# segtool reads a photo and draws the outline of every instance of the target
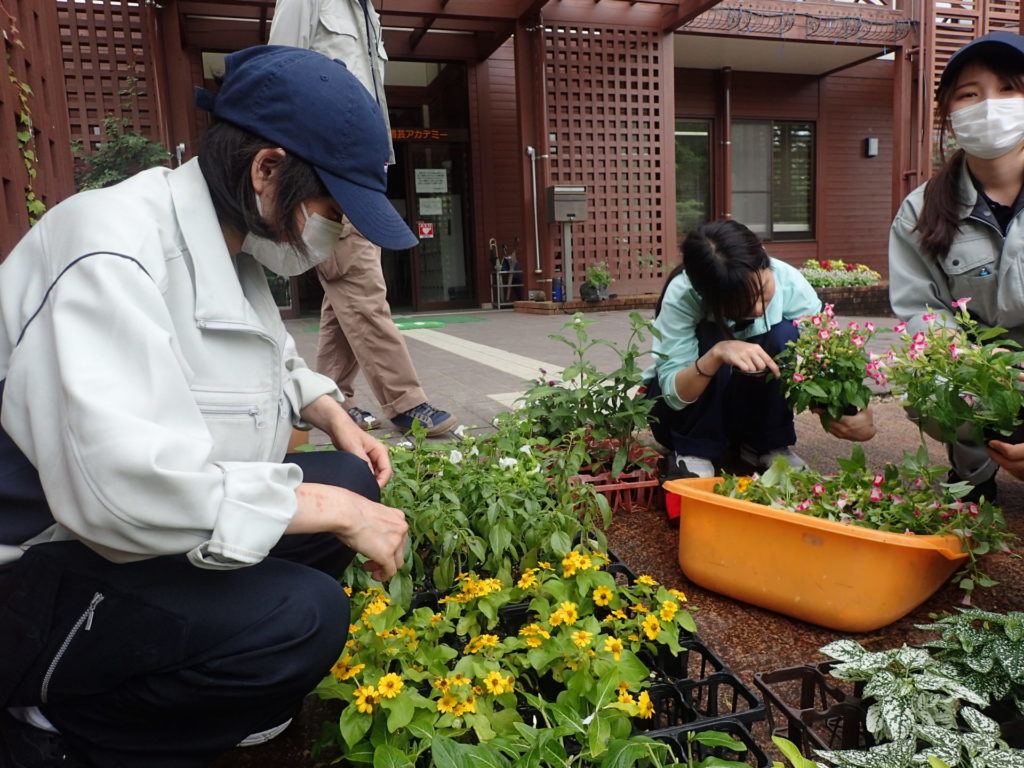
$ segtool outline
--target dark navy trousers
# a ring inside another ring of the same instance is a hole
[[[717,462],[736,444],[745,444],[759,454],[794,444],[796,440],[793,412],[783,396],[778,380],[762,376],[751,376],[733,371],[732,366],[722,365],[700,397],[693,403],[680,410],[671,409],[660,397],[661,389],[656,377],[648,383],[647,396],[657,399],[651,413],[651,429],[656,440],[667,448],[681,455],[699,456]],[[798,331],[791,321],[783,320],[765,333],[743,340],[758,344],[773,356],[782,351],[788,341],[797,339]],[[703,355],[725,337],[715,324],[706,321],[697,327],[699,355]]]
[[[285,536],[264,561],[253,566],[221,571],[196,568],[182,556],[165,556],[127,564],[112,564],[76,541],[36,545],[0,576],[0,706],[38,706],[83,758],[102,768],[191,768],[205,765],[248,735],[280,724],[296,713],[306,695],[328,671],[344,648],[349,624],[349,601],[336,579],[355,555],[332,535]],[[342,486],[379,501],[379,489],[365,461],[343,451],[288,455],[303,468],[306,481]]]

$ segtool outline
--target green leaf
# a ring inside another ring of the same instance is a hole
[[[372,725],[372,716],[364,713],[359,713],[355,705],[349,703],[343,710],[339,721],[339,725],[342,736],[348,746],[353,747],[361,741]]]
[[[603,709],[598,711],[592,719],[587,727],[587,739],[591,757],[598,757],[606,751],[610,734],[609,717],[618,715],[612,711]]]
[[[414,702],[410,696],[404,696],[400,693],[396,698],[388,700],[381,701],[381,707],[389,711],[387,721],[388,731],[395,732],[403,728],[411,722],[416,709]]]
[[[374,768],[415,768],[414,763],[401,751],[395,747],[389,744],[378,744],[374,751]]]
[[[692,734],[693,740],[710,747],[717,748],[727,748],[736,752],[743,752],[747,749],[745,743],[726,732],[714,730],[698,731]]]

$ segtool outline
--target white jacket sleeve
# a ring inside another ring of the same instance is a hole
[[[277,0],[274,9],[272,23],[268,41],[269,45],[283,45],[309,49],[319,18],[319,3],[315,0]]]
[[[119,562],[184,552],[199,567],[230,568],[259,562],[277,542],[297,509],[295,490],[303,478],[298,466],[268,462],[210,462],[213,441],[190,391],[191,371],[180,352],[171,320],[158,286],[136,262],[105,253],[80,260],[57,281],[11,357],[4,403],[5,427],[38,470],[56,521],[106,558]]]
[[[339,403],[344,403],[345,399],[334,381],[328,377],[311,370],[299,355],[292,336],[288,333],[285,351],[285,366],[289,377],[285,387],[285,394],[289,401],[293,415],[293,426],[302,429],[311,429],[312,425],[304,421],[299,414],[304,408],[323,395],[327,395]]]

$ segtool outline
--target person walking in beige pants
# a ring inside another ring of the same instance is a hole
[[[428,436],[446,432],[458,423],[452,414],[429,405],[403,339],[391,317],[380,259],[381,250],[350,225],[346,216],[344,230],[335,247],[332,257],[316,267],[324,292],[316,366],[317,371],[333,378],[346,398],[346,409],[355,422],[368,430],[380,425],[379,419],[353,401],[354,381],[360,367],[388,419],[402,431],[409,431],[416,422],[426,428]],[[370,0],[277,0],[269,38],[270,44],[307,48],[342,61],[376,100],[387,126],[389,122],[383,84],[386,55],[383,46],[379,17]]]

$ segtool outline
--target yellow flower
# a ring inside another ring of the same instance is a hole
[[[542,561],[538,562],[538,564],[539,569],[548,570],[552,570],[552,567],[549,562]]]
[[[639,696],[638,704],[640,716],[644,718],[651,718],[654,713],[654,706],[647,691],[642,691]]]
[[[522,589],[526,589],[537,584],[537,579],[536,575],[537,569],[532,568],[526,570],[518,581],[516,586]]]
[[[572,636],[573,640],[577,647],[584,648],[590,644],[593,634],[584,630],[580,630],[573,633]]]
[[[343,589],[347,597],[348,595],[350,598],[353,592],[352,588],[349,586],[344,586]]]
[[[631,694],[628,690],[620,689],[618,693],[618,701],[625,704],[634,704],[635,700]]]
[[[563,570],[563,577],[568,578],[580,571],[591,569],[593,566],[592,560],[579,552],[574,550],[567,553],[562,562]]]
[[[668,592],[675,597],[681,602],[687,602],[686,595],[682,591],[674,589],[669,589]]]
[[[456,716],[460,716],[468,712],[471,713],[476,713],[476,700],[475,696],[470,696],[463,702],[461,702],[454,707],[453,712]]]
[[[632,633],[627,636],[627,639],[631,642],[636,643],[634,642],[639,642],[639,637],[636,633]]]
[[[621,620],[626,620],[627,616],[625,612],[620,609],[616,609],[611,612],[610,617]]]
[[[360,672],[365,666],[364,664],[350,665],[351,657],[346,655],[333,665],[331,671],[337,680],[342,681],[350,679]]]
[[[375,615],[384,612],[388,606],[387,598],[381,597],[370,602],[364,609],[363,616]]]
[[[638,614],[648,612],[648,608],[642,604],[637,603],[630,606],[630,610],[631,610]]]
[[[495,695],[500,695],[513,690],[513,677],[503,677],[499,671],[491,671],[484,677],[483,682],[485,687],[490,694]]]
[[[450,693],[445,693],[442,697],[437,700],[436,707],[439,712],[444,713],[453,713],[460,703],[457,697],[456,697]]]
[[[615,637],[609,637],[605,639],[604,651],[612,653],[614,660],[619,661],[623,648],[623,644],[621,640]]]
[[[472,638],[467,644],[465,648],[465,653],[472,654],[484,649],[485,648],[494,646],[498,644],[499,639],[496,635],[484,634]]]
[[[746,492],[752,481],[750,477],[741,477],[737,479],[736,490],[738,493],[742,493]]]
[[[652,614],[649,614],[642,624],[642,629],[650,640],[655,640],[661,630],[661,625],[658,617]]]
[[[529,647],[534,648],[540,647],[542,645],[542,641],[540,638],[533,636],[526,638],[526,643]]]
[[[673,601],[664,601],[661,606],[660,615],[661,620],[667,622],[672,622],[679,609],[679,607],[677,603]]]
[[[472,682],[471,678],[468,677],[462,673],[457,673],[450,678],[450,683],[457,686],[460,685],[470,685]]]
[[[610,588],[602,586],[594,588],[592,595],[595,605],[602,606],[607,606],[613,598],[614,594]]]
[[[637,582],[644,585],[651,586],[655,586],[658,582],[651,577],[647,575],[642,575],[637,578]]]
[[[434,613],[431,617],[430,621],[431,625],[435,625],[443,620],[443,615],[439,613]]]
[[[403,688],[404,683],[401,677],[395,673],[388,673],[380,678],[377,684],[377,691],[380,697],[390,699],[395,698]]]
[[[566,602],[561,603],[561,611],[563,614],[564,621],[567,626],[573,624],[577,621],[578,617],[577,607],[575,603],[566,601]]]
[[[537,623],[532,623],[518,630],[520,635],[537,635],[546,639],[550,638],[550,633]]]
[[[450,685],[450,680],[444,676],[433,681],[432,686],[444,692],[448,692]]]
[[[358,713],[372,713],[374,705],[377,699],[377,692],[373,686],[360,686],[355,689],[354,694]]]

